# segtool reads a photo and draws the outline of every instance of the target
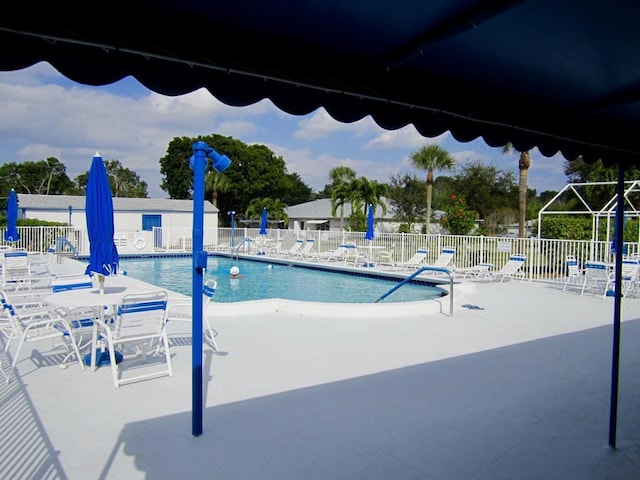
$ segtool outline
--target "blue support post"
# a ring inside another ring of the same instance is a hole
[[[235,227],[235,221],[234,219],[235,211],[229,211],[231,212],[227,212],[231,215],[231,252],[232,254],[235,246],[234,243],[235,231],[234,233]]]
[[[192,248],[193,255],[192,262],[193,267],[192,290],[192,436],[200,436],[203,432],[203,337],[203,301],[202,297],[203,285],[203,273],[206,269],[207,263],[207,252],[203,250],[204,224],[204,183],[208,157],[212,158],[212,167],[220,174],[229,167],[232,162],[224,155],[220,155],[204,142],[200,141],[194,143],[192,147],[194,153],[190,158],[190,165],[194,173],[193,194],[194,205],[193,209]]]
[[[203,390],[202,365],[203,361],[202,316],[203,312],[202,305],[203,269],[202,265],[204,208],[204,183],[207,160],[206,155],[206,144],[197,141],[193,146],[194,154],[191,158],[194,176],[193,203],[194,201],[192,234],[193,248],[192,313],[192,435],[197,436],[201,435],[203,431]]]

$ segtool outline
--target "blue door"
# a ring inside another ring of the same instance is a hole
[[[153,231],[154,227],[162,227],[162,219],[161,215],[156,214],[152,215],[148,214],[142,214],[142,231]],[[155,231],[154,242],[154,248],[161,247],[162,245],[162,230],[159,228]]]

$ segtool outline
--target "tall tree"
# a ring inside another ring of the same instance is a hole
[[[215,134],[208,136],[202,136],[195,138],[174,138],[170,143],[165,156],[160,159],[161,173],[165,175],[160,187],[169,193],[170,198],[178,198],[187,199],[192,198],[193,186],[193,174],[189,165],[189,159],[192,154],[192,145],[197,141],[202,141],[219,153],[227,155],[232,162],[229,168],[222,174],[229,179],[231,187],[225,195],[217,199],[218,207],[221,212],[236,211],[239,219],[243,218],[250,201],[255,198],[264,198],[285,199],[293,189],[293,180],[289,175],[283,158],[275,155],[269,148],[263,145],[248,145],[234,138]],[[212,168],[209,162],[208,168]]]
[[[108,177],[111,191],[113,197],[138,198],[148,198],[147,183],[141,180],[138,174],[130,169],[122,166],[119,160],[113,159],[104,162]],[[88,178],[88,171],[77,176],[74,180],[76,187],[76,194],[81,195],[85,195]]]
[[[54,157],[50,157],[45,160],[35,161],[27,161],[19,163],[6,163],[0,167],[0,194],[5,197],[11,188],[14,188],[17,193],[38,194],[45,195],[58,195],[71,193],[73,189],[73,183],[66,174],[66,166]]]
[[[315,196],[314,196],[312,188],[305,184],[299,174],[294,172],[286,174],[290,183],[290,187],[289,191],[285,193],[282,199],[282,202],[289,205],[294,205],[307,202],[313,200]]]
[[[432,205],[432,195],[434,180],[434,171],[452,171],[455,165],[455,160],[448,152],[448,151],[437,145],[427,145],[420,149],[411,156],[412,163],[416,168],[427,171],[426,185],[427,213],[425,221],[426,228],[426,232],[429,233]]]
[[[517,203],[514,196],[517,189],[517,185],[513,171],[508,169],[500,169],[493,165],[488,165],[478,160],[464,163],[453,178],[452,186],[453,190],[451,193],[463,194],[469,209],[477,211],[483,220],[491,212],[507,206],[515,212],[517,208]]]
[[[332,208],[332,215],[335,215],[337,206],[340,206],[340,229],[344,231],[344,205],[348,198],[351,192],[349,185],[356,177],[356,172],[351,168],[347,166],[340,166],[332,168],[329,172],[329,177],[331,181],[330,189]]]
[[[526,206],[527,202],[528,186],[528,176],[531,165],[531,158],[529,150],[526,151],[518,152],[519,184],[519,205],[518,209],[519,213],[519,218],[518,222],[519,226],[518,231],[518,236],[523,239],[526,235],[526,214],[527,210]],[[509,142],[502,147],[502,152],[507,155],[515,150],[512,144]]]
[[[395,174],[390,177],[389,198],[390,207],[395,219],[408,225],[410,231],[412,231],[414,224],[423,219],[426,211],[426,199],[424,194],[426,186],[425,182],[413,175],[405,174],[403,175]]]

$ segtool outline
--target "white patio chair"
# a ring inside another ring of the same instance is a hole
[[[387,265],[388,266],[395,266],[394,253],[396,247],[392,247],[387,250],[381,250],[377,252],[375,260],[378,265],[381,266]]]
[[[623,296],[629,295],[632,290],[634,290],[638,283],[638,278],[640,266],[638,259],[624,258],[622,261],[622,268],[621,273],[622,287],[621,291]],[[615,269],[611,269],[608,275],[607,282],[604,291],[605,297],[609,291],[614,291],[616,280]]]
[[[81,351],[91,344],[94,325],[97,318],[97,307],[90,306],[78,307],[64,307],[60,306],[54,308],[59,315],[67,320],[71,328],[69,334],[74,335],[77,345]],[[67,275],[57,275],[52,278],[51,285],[51,289],[54,294],[71,291],[77,291],[79,295],[83,295],[83,290],[88,290],[94,287],[93,278],[86,274],[69,274]],[[113,321],[112,314],[112,308],[104,306],[103,320],[109,323]],[[83,339],[88,335],[87,342]]]
[[[67,334],[72,330],[69,322],[48,309],[40,308],[15,307],[11,304],[6,302],[6,297],[2,297],[2,318],[3,332],[7,324],[11,327],[6,343],[5,352],[8,352],[13,340],[17,339],[19,343],[10,367],[15,368],[23,347],[25,343],[40,342],[47,340],[51,342],[51,349],[56,347],[55,341],[59,339],[59,345],[63,346],[66,353],[69,353],[69,343],[82,369],[85,369],[78,346],[73,335]]]
[[[114,387],[141,380],[173,375],[169,344],[166,328],[167,318],[167,303],[168,295],[165,290],[125,295],[116,312],[114,328],[104,328],[112,372]],[[162,350],[164,368],[158,370],[157,365],[147,364],[148,356],[160,356]],[[151,373],[128,376],[124,379],[124,371],[137,370],[147,366]],[[128,345],[135,345],[135,354],[130,354],[130,349],[124,348]],[[130,368],[128,363],[136,363],[136,358],[141,359],[142,363]],[[118,364],[116,354],[116,349],[120,350],[122,361]],[[157,342],[161,342],[162,348],[154,347]],[[127,368],[120,367],[127,364]]]
[[[211,326],[207,313],[208,305],[212,299],[217,287],[217,281],[213,279],[207,279],[203,285],[203,296],[202,300],[203,314],[202,318],[204,338],[210,345],[214,351],[219,351],[215,338],[218,334]],[[167,321],[183,321],[192,322],[192,304],[190,300],[187,302],[178,302],[170,303],[167,308]]]
[[[576,257],[572,255],[567,255],[565,266],[566,264],[567,277],[564,284],[563,291],[570,287],[576,287],[581,288],[584,280],[582,272],[578,264]]]
[[[10,250],[2,251],[2,287],[6,289],[18,289],[30,282],[31,274],[31,269],[27,250]]]
[[[499,277],[500,279],[499,283],[503,283],[506,277],[512,279],[518,278],[522,281],[526,277],[522,269],[523,269],[526,259],[526,255],[522,254],[515,254],[510,256],[507,262],[500,270],[489,273],[489,278],[492,283]]]
[[[584,278],[581,291],[581,296],[585,294],[585,290],[595,294],[601,295],[605,294],[609,276],[609,267],[605,262],[597,261],[589,261],[584,263]]]
[[[345,265],[353,263],[353,266],[356,266],[358,261],[361,256],[357,247],[355,244],[345,244],[345,250],[343,262]]]

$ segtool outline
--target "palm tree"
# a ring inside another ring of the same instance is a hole
[[[280,199],[262,198],[264,199],[254,198],[249,204],[245,213],[246,218],[250,220],[259,220],[262,214],[263,208],[267,208],[268,217],[268,221],[283,220],[285,225],[288,223],[288,217],[286,213],[287,205],[283,203]]]
[[[427,171],[426,188],[427,203],[426,226],[426,232],[429,233],[431,215],[432,193],[434,181],[434,171],[453,170],[455,163],[455,159],[444,149],[436,145],[428,145],[423,147],[412,155],[411,159],[414,166],[419,169]]]
[[[519,170],[519,220],[518,235],[521,239],[525,237],[526,207],[528,188],[528,175],[531,164],[531,159],[530,152],[528,151],[519,152],[518,164]],[[510,142],[501,147],[503,154],[509,154],[515,150]]]
[[[208,171],[205,178],[205,191],[211,194],[211,201],[213,206],[217,208],[218,193],[225,193],[231,190],[232,184],[229,177],[221,174],[212,169],[213,170]]]
[[[387,204],[381,199],[388,195],[389,188],[386,184],[382,184],[374,180],[370,181],[365,177],[360,177],[353,181],[351,189],[353,199],[361,200],[364,204],[364,214],[367,215],[368,204],[371,204],[375,210],[379,205],[385,215],[387,212]]]
[[[352,204],[352,183],[343,182],[333,186],[331,193],[331,202],[332,206],[331,215],[335,217],[338,207],[340,208],[340,230],[344,232],[344,207],[345,203]]]
[[[344,204],[348,201],[348,197],[350,193],[349,185],[356,177],[356,172],[348,166],[338,166],[330,170],[329,175],[332,182],[331,198],[332,206],[332,215],[334,217],[338,206],[340,209],[340,229],[344,231]]]

